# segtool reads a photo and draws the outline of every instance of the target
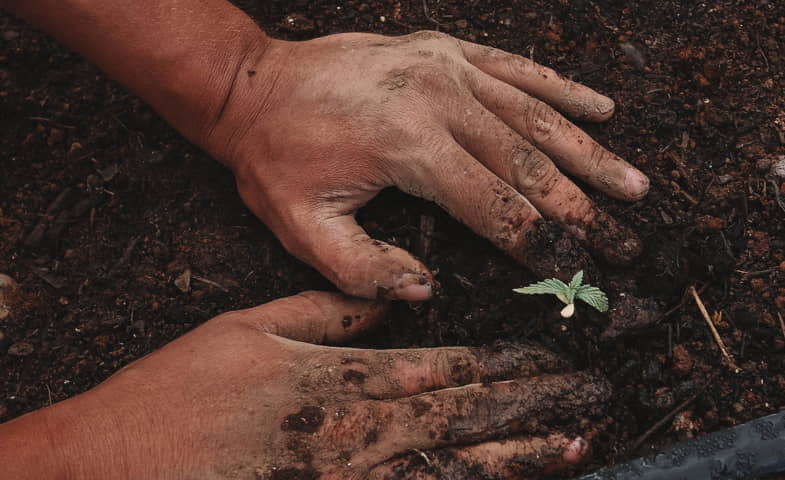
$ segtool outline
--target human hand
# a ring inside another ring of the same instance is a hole
[[[53,443],[52,456],[59,453],[75,478],[311,479],[462,478],[467,471],[500,478],[517,478],[576,465],[588,454],[588,443],[559,434],[547,434],[546,423],[559,421],[579,423],[582,415],[600,407],[610,394],[608,384],[585,373],[552,374],[567,369],[566,362],[536,345],[510,345],[480,348],[441,348],[402,350],[372,350],[318,346],[303,342],[344,342],[374,324],[384,311],[382,305],[332,294],[309,292],[254,308],[221,315],[152,354],[128,366],[90,392],[42,411]],[[0,444],[12,445],[17,437],[35,435],[36,429],[27,424],[35,414],[0,426]],[[17,458],[0,455],[13,474]]]
[[[613,101],[526,59],[429,31],[396,38],[367,34],[340,34],[305,42],[271,41],[262,54],[247,55],[220,116],[204,145],[234,170],[242,199],[275,233],[290,252],[315,267],[342,290],[355,296],[422,300],[431,296],[429,269],[405,251],[370,238],[354,220],[355,211],[387,186],[396,186],[405,192],[437,202],[449,213],[542,276],[568,277],[589,263],[588,257],[570,236],[613,263],[628,263],[641,251],[637,236],[600,211],[560,169],[617,198],[637,201],[648,191],[648,179],[640,172],[599,145],[547,104],[573,117],[590,121],[605,121],[614,111]],[[567,230],[567,236],[544,216]]]

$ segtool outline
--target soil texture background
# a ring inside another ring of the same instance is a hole
[[[435,300],[422,305],[396,304],[383,327],[360,342],[376,348],[488,344],[498,340],[532,339],[569,356],[577,367],[604,373],[614,385],[614,396],[595,438],[591,469],[621,461],[658,447],[785,409],[785,263],[785,183],[771,171],[781,161],[785,167],[785,2],[771,0],[702,2],[581,0],[485,1],[426,0],[310,1],[235,1],[273,37],[300,40],[353,30],[399,35],[430,28],[527,56],[614,98],[618,112],[608,124],[581,125],[597,140],[651,176],[651,191],[643,201],[626,205],[585,189],[604,209],[638,232],[646,248],[632,269],[599,265],[613,285],[658,304],[656,323],[609,340],[599,337],[608,321],[582,307],[574,319],[560,319],[558,301],[512,294],[511,290],[536,280],[527,271],[430,203],[386,190],[358,215],[369,235],[412,251],[434,270],[441,288]],[[230,173],[183,139],[144,104],[67,48],[5,13],[0,13],[0,270],[20,285],[0,315],[0,422],[88,390],[120,368],[224,311],[251,306],[308,289],[333,289],[317,272],[288,255],[271,233],[241,204]],[[693,298],[685,292],[694,285],[710,313],[718,312],[716,327],[742,371],[728,369]]]

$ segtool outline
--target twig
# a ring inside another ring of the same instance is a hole
[[[772,273],[779,270],[779,265],[766,269],[757,271],[751,271],[735,270],[735,272],[742,274],[745,278],[755,277]]]
[[[192,279],[206,284],[214,287],[226,293],[229,293],[229,290],[225,287],[218,283],[209,279],[195,275],[192,275]]]
[[[690,291],[696,302],[713,335],[715,340],[721,351],[726,363],[735,373],[739,373],[741,370],[734,362],[726,348],[716,328],[709,315],[694,286],[690,286]]]
[[[130,260],[131,256],[141,237],[139,236],[135,236],[130,239],[123,253],[116,263],[109,271],[105,276],[107,279],[112,277],[118,273],[122,267],[124,267]]]
[[[427,2],[427,0],[423,0],[423,8],[424,14],[427,20],[428,20],[436,25],[436,31],[439,31],[439,29],[441,25],[438,21],[430,16],[429,9]]]
[[[689,289],[688,289],[683,292],[680,302],[664,314],[663,314],[658,323],[675,313],[679,310],[683,308],[687,301],[688,297]],[[699,295],[703,293],[709,285],[709,282],[701,287],[698,291]]]
[[[699,397],[716,378],[718,374],[715,374],[707,380],[705,384],[698,389],[693,395],[683,401],[675,407],[668,413],[643,433],[633,444],[629,453],[635,453],[640,447],[645,442],[664,425]]]
[[[777,314],[782,332],[783,337],[785,338],[785,322],[782,316],[778,311]]]

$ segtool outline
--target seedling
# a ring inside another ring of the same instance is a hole
[[[606,312],[608,309],[608,300],[606,294],[598,288],[587,284],[582,284],[584,274],[582,270],[574,275],[569,284],[567,284],[555,278],[547,279],[522,288],[518,288],[513,290],[517,293],[530,295],[535,294],[550,294],[554,295],[566,305],[560,312],[562,317],[567,318],[573,316],[575,309],[574,303],[576,299],[581,300],[601,312]]]

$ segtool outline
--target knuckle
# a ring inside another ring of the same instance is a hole
[[[558,137],[562,125],[561,118],[558,113],[545,103],[534,99],[528,113],[528,128],[530,137],[535,144],[546,144],[554,142]]]
[[[454,386],[467,385],[473,383],[479,379],[478,363],[476,357],[466,350],[461,350],[457,351],[446,351],[439,355],[438,365],[442,376],[445,380],[445,385]]]
[[[423,41],[428,40],[439,39],[443,39],[449,36],[443,33],[431,30],[421,30],[410,34],[406,36],[412,40]]]
[[[513,78],[520,77],[527,77],[532,75],[536,68],[536,63],[531,59],[518,55],[510,55],[510,60],[507,64]]]
[[[344,405],[331,409],[320,432],[320,439],[323,444],[337,450],[346,449],[356,450],[362,448],[366,448],[379,440],[383,433],[383,427],[390,424],[392,415],[390,409],[385,403],[377,401],[365,401],[348,406]]]
[[[514,147],[511,157],[511,165],[514,171],[513,176],[516,180],[517,187],[523,193],[528,193],[534,190],[540,190],[550,183],[555,176],[559,174],[553,162],[546,155],[530,145],[523,145]]]

